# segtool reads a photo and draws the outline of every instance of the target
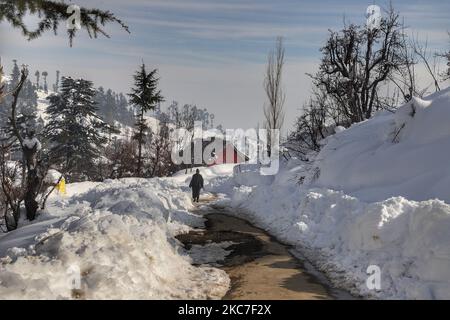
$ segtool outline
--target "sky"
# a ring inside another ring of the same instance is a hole
[[[70,49],[65,32],[61,28],[57,36],[50,33],[39,39],[29,42],[3,21],[0,25],[0,56],[7,72],[11,69],[12,59],[28,65],[32,76],[36,70],[49,72],[49,83],[54,84],[56,70],[60,70],[63,76],[81,77],[93,81],[95,85],[126,93],[130,91],[133,73],[143,61],[150,68],[158,68],[160,77],[160,86],[167,105],[174,100],[182,104],[194,104],[215,114],[217,122],[222,123],[225,128],[251,128],[263,123],[263,107],[266,99],[263,88],[264,72],[268,54],[274,46],[277,35],[283,37],[286,49],[286,62],[283,83],[286,93],[284,132],[288,132],[301,111],[302,104],[307,101],[311,91],[311,82],[306,73],[313,73],[317,68],[320,57],[320,48],[325,42],[329,29],[338,30],[342,28],[344,21],[363,24],[367,7],[373,3],[385,8],[390,4],[386,1],[334,0],[124,0],[76,0],[71,2],[80,6],[95,7],[113,12],[130,27],[131,35],[115,25],[107,25],[106,30],[112,38],[91,39],[83,32],[75,39],[74,46]],[[450,46],[447,32],[450,28],[450,1],[393,0],[393,6],[400,12],[411,32],[428,41],[430,48],[445,50]]]

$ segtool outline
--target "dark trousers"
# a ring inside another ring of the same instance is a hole
[[[195,202],[199,202],[200,190],[200,188],[192,188],[192,195],[194,202],[197,201]]]

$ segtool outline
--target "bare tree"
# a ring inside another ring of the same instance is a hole
[[[295,129],[289,138],[289,141],[295,141],[295,151],[299,153],[303,156],[305,156],[311,151],[320,151],[320,141],[326,137],[325,133],[326,127],[326,114],[324,109],[317,105],[315,101],[311,99],[309,103],[304,106],[302,115],[297,120]]]
[[[314,89],[313,94],[308,103],[304,104],[302,110],[302,114],[297,119],[294,130],[288,137],[288,149],[289,149],[297,153],[305,160],[307,160],[307,155],[312,151],[320,151],[321,145],[321,141],[335,132],[336,126],[349,126],[347,119],[336,112],[336,108],[331,108],[329,107],[332,102],[325,91]]]
[[[325,46],[321,50],[323,55],[318,74],[311,75],[315,85],[325,90],[334,101],[334,107],[338,108],[338,112],[348,119],[350,123],[356,123],[370,118],[374,112],[382,107],[380,92],[380,87],[403,62],[401,49],[403,45],[402,37],[403,25],[399,20],[399,15],[391,8],[382,20],[379,28],[368,28],[352,24],[346,27],[340,32],[330,31],[330,35]]]
[[[285,61],[285,50],[282,37],[278,37],[276,41],[276,48],[269,54],[264,83],[264,87],[268,101],[264,107],[265,125],[269,131],[268,142],[268,150],[270,154],[271,139],[270,130],[281,130],[284,122],[285,112],[284,114],[285,93],[282,84],[283,69]]]
[[[391,73],[388,77],[403,98],[403,102],[407,102],[411,100],[415,96],[421,96],[424,94],[422,92],[418,92],[416,72],[416,68],[418,61],[414,48],[411,47],[410,42],[405,30],[404,26],[401,36],[401,40],[402,44],[399,49],[399,53],[403,62],[403,64],[396,67],[396,72]]]
[[[389,80],[392,82],[403,97],[403,101],[396,101],[399,102],[409,102],[414,96],[421,97],[431,93],[430,87],[434,88],[433,92],[441,91],[438,67],[441,58],[446,56],[444,55],[434,54],[429,50],[427,41],[423,42],[420,41],[418,35],[409,38],[404,30],[402,36],[401,57],[403,62],[395,67],[395,71],[389,76]],[[422,65],[431,79],[432,83],[423,87],[421,85],[417,79],[417,66]]]
[[[115,178],[119,179],[127,177],[132,177],[135,175],[135,171],[137,162],[137,150],[138,148],[136,140],[127,137],[123,139],[113,139],[111,143],[106,146],[105,153],[106,158],[108,159],[107,162],[101,170],[106,178]]]
[[[442,57],[447,60],[446,66],[447,64],[447,69],[441,74],[442,78],[443,81],[450,80],[450,50],[447,52],[439,55]],[[450,36],[450,32],[448,32],[449,38]]]
[[[0,61],[0,102],[1,102],[5,94],[5,85],[3,83],[3,68],[1,64],[1,58]]]
[[[20,215],[20,205],[22,196],[22,187],[15,182],[20,180],[20,169],[18,163],[9,162],[8,160],[11,150],[9,146],[2,144],[0,147],[0,208],[6,228],[6,231],[11,231],[17,228]]]
[[[159,177],[168,176],[171,172],[174,167],[171,158],[172,144],[170,138],[170,131],[168,125],[164,122],[160,122],[158,130],[155,135],[152,143],[150,148],[149,167],[149,177]]]
[[[433,84],[436,92],[441,90],[439,83],[438,77],[437,64],[437,55],[433,55],[428,49],[428,40],[423,44],[417,39],[419,38],[414,38],[411,43],[411,47],[413,48],[414,52],[425,66],[428,73],[433,80]]]

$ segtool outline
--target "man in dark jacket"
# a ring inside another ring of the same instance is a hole
[[[197,169],[191,180],[189,187],[192,189],[192,193],[194,202],[199,202],[200,190],[200,189],[204,188],[204,183],[202,175],[198,172],[200,172],[199,169]]]

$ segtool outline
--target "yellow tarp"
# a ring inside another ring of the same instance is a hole
[[[59,192],[60,194],[65,195],[66,193],[66,182],[64,178],[61,179],[61,180],[56,187],[56,188]]]

